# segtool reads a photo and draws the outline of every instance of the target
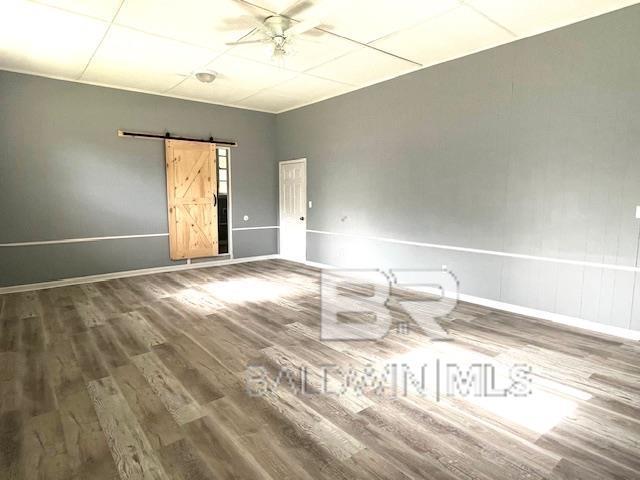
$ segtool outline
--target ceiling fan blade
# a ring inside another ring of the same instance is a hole
[[[314,28],[322,23],[321,18],[315,18],[307,20],[297,23],[283,32],[284,36],[286,37],[298,35],[308,31]]]
[[[305,19],[293,25],[284,32],[285,36],[297,35],[301,34],[321,25],[326,17],[339,6],[338,0],[326,0],[320,5],[315,5],[314,3],[307,0],[303,0],[306,12],[311,7],[313,7]],[[292,7],[295,9],[297,4]]]
[[[244,30],[252,28],[256,28],[263,25],[262,23],[258,23],[258,19],[252,16],[246,15],[240,16],[242,17],[222,19],[216,27],[217,30],[222,31],[235,31]]]
[[[299,16],[304,12],[310,8],[314,6],[314,2],[311,0],[303,0],[295,3],[284,11],[280,13],[280,15],[291,18],[295,18]]]
[[[326,30],[330,31],[334,28],[332,25],[324,24],[319,24],[313,29],[308,31],[303,35],[310,37],[321,37],[326,35]]]
[[[269,41],[268,39],[263,39],[259,40],[249,40],[245,41],[229,42],[225,43],[225,45],[230,46],[243,45],[250,44],[265,43]]]

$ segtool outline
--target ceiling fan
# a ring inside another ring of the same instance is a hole
[[[238,4],[251,13],[254,29],[238,41],[225,43],[229,46],[239,46],[253,44],[271,44],[272,59],[279,60],[291,52],[291,46],[294,38],[304,33],[308,34],[315,28],[322,24],[322,19],[327,13],[326,8],[319,9],[313,0],[296,1],[293,5],[282,12],[268,15],[257,15],[255,6],[243,0],[234,0]],[[260,39],[248,39],[256,32],[262,34]],[[304,18],[300,21],[293,18]],[[309,10],[313,10],[309,16]]]

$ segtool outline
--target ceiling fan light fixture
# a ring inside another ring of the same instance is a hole
[[[217,74],[214,72],[196,72],[195,76],[197,80],[203,83],[211,83],[217,78]]]
[[[287,52],[284,48],[280,47],[278,47],[274,45],[272,53],[272,61],[279,63],[280,63],[284,62],[284,58],[287,54]]]
[[[281,49],[284,50],[284,47],[287,42],[287,38],[282,35],[274,35],[271,40],[275,48]]]

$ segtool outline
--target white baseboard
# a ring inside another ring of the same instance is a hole
[[[640,341],[640,331],[637,331],[614,326],[607,325],[588,320],[570,316],[531,308],[463,294],[459,294],[459,299],[466,302],[521,315],[549,321],[594,332],[610,335],[636,341]]]
[[[322,269],[332,269],[339,268],[334,266],[327,264],[317,262],[309,261],[308,260],[303,262],[298,262],[312,267]],[[296,260],[291,260],[294,261]]]
[[[602,324],[597,322],[561,314],[540,310],[522,306],[465,294],[459,293],[456,298],[462,301],[483,306],[494,309],[531,317],[538,319],[545,320],[564,325],[578,328],[593,332],[600,333],[623,338],[629,340],[640,341],[640,331]],[[299,262],[312,267],[323,269],[332,269],[341,268],[331,265],[309,261]],[[456,296],[455,293],[445,292],[446,296],[452,298]],[[371,281],[378,281],[379,276],[372,276]],[[431,293],[439,293],[435,291]]]
[[[278,254],[270,255],[200,262],[166,266],[101,274],[63,279],[45,282],[5,287],[0,287],[0,294],[6,294],[45,289],[66,286],[98,282],[114,279],[169,272],[202,268],[241,263],[280,258]]]

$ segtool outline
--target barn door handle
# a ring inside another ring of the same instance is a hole
[[[217,196],[214,192],[213,197],[213,203],[214,201],[213,205],[214,207],[217,206]]]

